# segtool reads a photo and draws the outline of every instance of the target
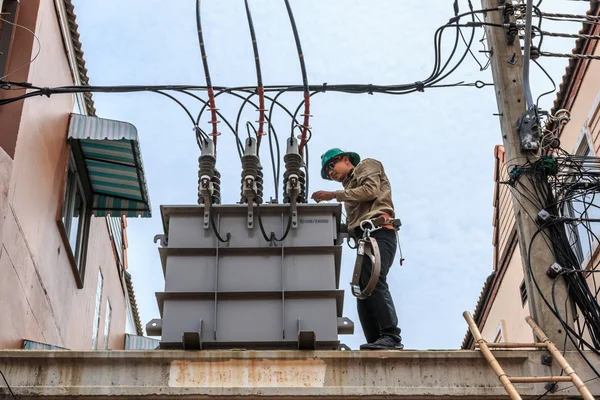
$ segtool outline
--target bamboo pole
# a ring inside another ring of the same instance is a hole
[[[487,343],[487,346],[490,348],[511,349],[509,348],[546,348],[546,345],[542,343]]]
[[[572,382],[571,376],[548,376],[546,377],[511,377],[509,378],[512,383],[536,383],[557,382]]]
[[[523,400],[516,390],[516,389],[496,359],[487,346],[486,342],[484,341],[478,328],[470,313],[465,311],[463,315],[476,342],[479,346],[481,352],[495,373],[507,392],[511,399],[512,400]]]
[[[573,383],[580,393],[584,400],[595,400],[594,398],[581,379],[574,371],[558,349],[554,344],[532,318],[529,315],[526,320],[533,330],[535,335],[546,345],[548,350],[557,361],[566,374],[571,378]]]

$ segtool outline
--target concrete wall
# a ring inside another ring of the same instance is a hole
[[[103,339],[106,299],[110,300],[112,308],[109,349],[122,349],[125,329],[126,302],[105,219],[92,217],[89,237],[86,269],[83,289],[78,289],[67,254],[68,249],[60,236],[56,220],[64,195],[64,184],[69,150],[66,140],[68,117],[75,104],[71,95],[57,95],[50,98],[33,98],[21,103],[22,112],[18,114],[3,113],[0,119],[21,118],[10,123],[19,126],[7,194],[6,189],[6,168],[0,167],[0,214],[2,218],[2,230],[0,260],[0,313],[3,317],[0,326],[0,348],[19,348],[23,338],[74,349],[89,349],[92,345],[92,331],[96,297],[98,270],[102,270],[104,282],[98,346],[103,348]],[[41,86],[73,85],[72,74],[66,57],[54,1],[22,1],[20,15],[37,15],[35,30],[43,44],[42,52],[29,69],[27,80]],[[0,159],[0,165],[10,164],[3,155]]]
[[[61,399],[112,400],[167,399],[172,400],[217,398],[221,400],[297,399],[332,400],[341,399],[434,400],[441,399],[464,400],[504,400],[508,398],[506,391],[479,351],[219,351],[132,351],[92,352],[58,351],[0,352],[0,366],[19,400]],[[541,365],[539,351],[495,351],[495,355],[508,376],[548,376],[557,373],[556,360],[553,367]],[[595,396],[600,395],[600,382],[578,353],[574,351],[565,353],[565,358]],[[544,395],[544,400],[560,400],[577,398],[578,392],[570,382],[558,383],[558,392]],[[535,399],[545,392],[544,383],[515,385],[523,399]],[[600,358],[589,351],[587,355],[592,365],[600,365]],[[8,398],[8,390],[0,385],[0,398]]]

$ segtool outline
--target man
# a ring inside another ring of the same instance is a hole
[[[340,202],[344,202],[349,235],[359,239],[362,234],[360,222],[382,216],[394,219],[394,209],[391,196],[391,186],[381,163],[373,159],[366,159],[361,162],[358,154],[333,147],[321,156],[321,175],[323,179],[341,182],[345,189],[334,191],[316,191],[311,198],[318,202],[336,199]],[[357,300],[359,318],[368,344],[361,345],[360,349],[386,350],[403,348],[395,308],[386,278],[395,256],[397,243],[394,225],[386,225],[370,234],[378,243],[381,255],[381,273],[375,288],[369,297]],[[369,257],[364,257],[360,279],[361,291],[369,280],[372,266]]]

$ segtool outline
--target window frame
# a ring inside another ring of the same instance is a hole
[[[0,35],[0,77],[6,76],[8,66],[15,29],[15,25],[11,25],[17,23],[17,18],[20,4],[20,0],[4,0],[0,2],[0,13],[5,6],[9,14],[9,18],[2,18],[8,21],[8,23],[3,23],[2,33],[6,31],[6,35]]]
[[[100,323],[101,319],[102,311],[102,302],[104,287],[104,277],[101,269],[98,269],[97,289],[95,299],[96,299],[94,311],[94,316],[92,334],[92,349],[97,350],[99,342]]]
[[[103,349],[105,350],[109,349],[110,333],[110,327],[112,320],[112,306],[109,299],[107,297],[105,305],[105,312],[104,310],[105,315],[104,322],[105,320],[104,333],[104,344]]]
[[[522,307],[524,308],[527,303],[528,299],[527,287],[525,283],[525,280],[523,280],[519,286],[520,298],[521,299]]]
[[[67,256],[73,272],[77,286],[81,290],[84,286],[89,236],[93,204],[92,202],[93,198],[88,176],[83,160],[81,156],[81,151],[75,143],[71,142],[70,149],[68,153],[62,189],[61,191],[62,199],[58,207],[56,219],[60,235],[63,241],[64,246],[67,251]],[[77,190],[85,203],[84,215],[80,215],[79,230],[75,249],[72,248],[69,238],[71,231],[71,220],[65,223],[62,218],[67,214],[72,213]]]
[[[590,247],[585,254],[581,236],[577,224],[572,223],[567,231],[567,235],[571,244],[571,246],[577,257],[580,265],[584,269],[590,263],[592,256],[595,252],[599,244],[596,240],[592,239],[591,243],[586,244],[586,248]],[[574,147],[573,154],[578,155],[584,155],[589,152],[588,156],[595,156],[594,152],[593,143],[589,127],[590,119],[588,118],[585,122]],[[569,217],[576,217],[575,207],[572,202],[569,202],[565,211]],[[600,236],[600,230],[597,232],[592,232],[598,236]],[[593,200],[595,201],[600,200],[600,195]],[[592,112],[597,106],[592,108]]]
[[[493,335],[492,339],[492,343],[505,343],[507,342],[506,338],[506,334],[505,321],[501,319]]]

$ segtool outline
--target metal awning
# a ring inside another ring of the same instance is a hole
[[[93,194],[93,216],[120,215],[130,217],[151,217],[151,209],[139,145],[136,127],[129,123],[76,114],[71,114],[67,138],[71,141],[77,141],[80,146]]]

